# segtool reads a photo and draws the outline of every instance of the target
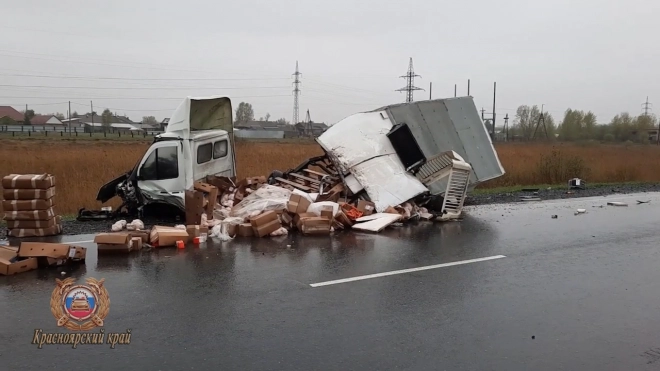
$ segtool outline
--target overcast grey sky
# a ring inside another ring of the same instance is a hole
[[[624,110],[637,116],[646,97],[660,109],[660,50],[657,45],[660,1],[647,0],[463,1],[315,1],[154,1],[1,0],[0,47],[0,104],[23,108],[26,103],[39,112],[66,112],[69,99],[73,110],[85,113],[91,99],[98,113],[106,107],[139,121],[144,115],[166,118],[186,95],[228,95],[236,106],[241,100],[252,103],[257,118],[270,112],[272,118],[292,119],[292,77],[297,59],[302,73],[301,120],[309,108],[313,120],[333,123],[348,115],[405,100],[405,94],[394,91],[406,84],[403,75],[412,56],[419,86],[427,90],[415,93],[415,100],[428,99],[429,82],[433,82],[433,98],[453,96],[455,82],[460,95],[466,95],[467,79],[471,79],[471,93],[478,107],[492,110],[493,81],[497,82],[498,125],[506,112],[511,118],[520,104],[543,104],[559,121],[567,108],[594,111],[602,124]],[[87,78],[60,78],[64,75]]]

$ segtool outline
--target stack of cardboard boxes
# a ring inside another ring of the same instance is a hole
[[[57,216],[54,211],[55,177],[49,174],[9,174],[2,179],[4,220],[6,220],[10,236],[19,237],[53,236],[62,233],[61,217]]]

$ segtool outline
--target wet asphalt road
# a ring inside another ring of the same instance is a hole
[[[331,237],[282,238],[237,240],[195,248],[143,251],[131,256],[97,258],[94,243],[81,243],[88,248],[87,264],[76,269],[38,270],[0,279],[0,357],[4,369],[129,370],[373,370],[633,370],[660,369],[660,355],[652,357],[644,353],[660,346],[660,239],[656,231],[660,222],[660,194],[589,198],[528,204],[479,206],[467,209],[468,216],[461,222],[439,224],[425,223],[387,230],[377,235],[344,232]],[[48,306],[55,278],[71,276],[83,282],[86,277],[104,278],[112,302],[105,324],[106,332],[132,331],[131,344],[110,349],[110,345],[44,345],[43,350],[30,343],[35,329],[61,333]],[[351,277],[499,255],[505,258],[317,287],[309,284]],[[629,207],[597,206],[609,200],[628,201]],[[92,235],[61,237],[66,241],[92,240]],[[573,215],[577,207],[587,208],[587,214]],[[636,205],[635,199],[653,200],[650,204]]]

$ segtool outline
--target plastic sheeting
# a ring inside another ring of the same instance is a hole
[[[244,220],[251,216],[255,216],[260,214],[265,211],[273,210],[273,211],[286,209],[287,203],[292,192],[283,188],[271,185],[264,185],[246,197],[240,202],[233,207],[230,213],[230,217],[238,217]]]

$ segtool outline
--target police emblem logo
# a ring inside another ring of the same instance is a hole
[[[103,284],[105,279],[98,280],[91,278],[86,279],[86,285],[74,285],[76,279],[70,278],[62,280],[56,279],[56,286],[51,296],[50,307],[59,327],[64,327],[73,331],[87,331],[97,327],[103,327],[105,317],[108,315],[110,303],[109,295]]]

